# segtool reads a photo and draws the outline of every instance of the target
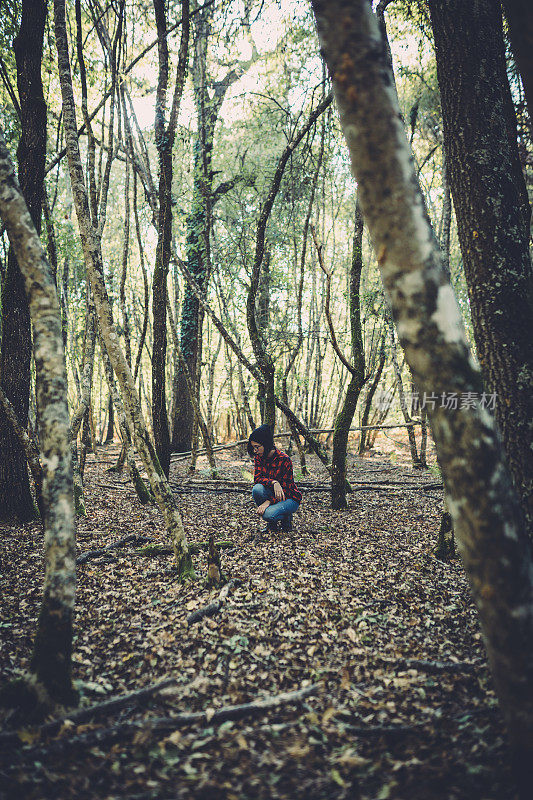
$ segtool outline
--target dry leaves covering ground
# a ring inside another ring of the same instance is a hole
[[[259,527],[248,491],[205,491],[181,485],[188,464],[174,461],[172,475],[181,490],[178,495],[190,541],[204,541],[211,532],[234,545],[221,552],[224,572],[237,582],[218,614],[188,626],[186,616],[216,599],[219,591],[206,588],[206,553],[194,556],[199,580],[182,586],[175,579],[172,555],[140,555],[132,542],[80,565],[73,666],[85,706],[173,677],[176,683],[149,698],[80,724],[65,722],[59,732],[47,736],[34,727],[20,732],[21,742],[0,752],[0,796],[7,798],[219,798],[223,800],[351,798],[422,800],[430,798],[503,800],[514,796],[502,725],[486,664],[478,626],[460,561],[444,565],[432,556],[440,509],[440,491],[419,488],[436,480],[431,473],[411,470],[401,453],[392,464],[382,451],[362,459],[350,457],[349,474],[353,480],[389,484],[388,488],[359,488],[350,495],[348,512],[332,512],[327,491],[306,491],[293,534],[275,534],[255,545],[249,538]],[[1,528],[1,680],[27,667],[41,593],[42,539],[39,525]],[[88,517],[78,523],[79,554],[135,533],[148,538],[150,543],[168,545],[158,510],[140,506],[124,477],[106,473],[117,450],[101,448],[88,462],[86,476]],[[215,710],[316,684],[317,694],[258,716],[216,725],[208,721]],[[149,721],[188,711],[208,711],[203,723],[158,729]],[[229,450],[218,457],[223,476],[241,480],[251,465]],[[311,482],[324,482],[323,468],[311,459]],[[13,729],[16,719],[4,712],[4,730]],[[384,439],[390,453],[399,450]]]

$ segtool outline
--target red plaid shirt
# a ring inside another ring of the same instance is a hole
[[[283,489],[286,499],[292,499],[297,502],[301,502],[302,496],[294,481],[293,474],[293,469],[291,459],[282,451],[275,449],[274,456],[268,459],[263,458],[256,454],[254,461],[254,483],[258,483],[268,488],[273,489],[273,482],[278,481]]]

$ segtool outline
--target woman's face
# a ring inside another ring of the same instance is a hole
[[[250,443],[255,456],[256,455],[262,456],[264,453],[264,446],[260,444],[255,442],[252,440]]]

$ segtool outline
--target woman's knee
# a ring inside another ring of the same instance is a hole
[[[268,522],[268,521],[277,520],[279,516],[279,513],[276,508],[276,505],[269,505],[265,510],[262,515],[264,520]]]
[[[263,501],[268,498],[268,494],[266,488],[261,484],[256,484],[253,486],[252,493],[253,499],[256,501]]]

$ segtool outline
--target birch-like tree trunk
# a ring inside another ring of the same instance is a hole
[[[179,576],[184,577],[193,573],[191,558],[181,517],[168,483],[161,469],[146,426],[132,374],[121,347],[113,321],[111,309],[104,280],[101,247],[102,225],[97,229],[92,224],[79,149],[65,15],[65,0],[54,0],[54,16],[59,75],[62,95],[64,124],[70,178],[87,275],[91,284],[101,335],[119,385],[131,435],[144,466],[152,490],[162,514],[174,547]]]
[[[441,255],[427,218],[378,25],[369,0],[312,0],[322,51],[332,79],[342,127],[347,142],[365,221],[368,225],[401,343],[419,392],[470,392],[481,395],[484,385],[470,354],[460,312],[441,262]],[[437,404],[428,411],[459,548],[479,613],[495,686],[517,759],[518,777],[529,790],[533,759],[533,564],[522,511],[512,485],[493,417],[481,406],[449,410]]]
[[[0,215],[7,231],[25,282],[33,328],[37,411],[43,480],[45,569],[43,596],[30,670],[53,703],[71,704],[75,697],[71,677],[72,628],[76,585],[75,558],[75,521],[73,499],[72,470],[69,439],[70,428],[67,404],[67,384],[60,313],[54,280],[29,212],[18,185],[6,145],[0,135]]]

